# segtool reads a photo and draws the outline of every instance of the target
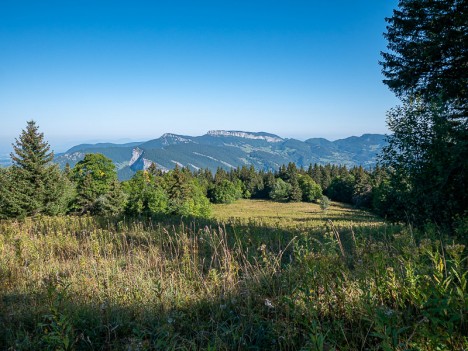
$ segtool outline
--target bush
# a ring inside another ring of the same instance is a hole
[[[153,215],[164,214],[168,212],[168,195],[160,184],[156,180],[154,176],[149,173],[139,170],[131,180],[125,183],[125,190],[128,195],[128,200],[126,208],[126,213],[133,215]]]
[[[227,204],[235,201],[242,197],[243,194],[242,189],[242,183],[238,180],[234,183],[224,178],[221,182],[215,184],[208,192],[208,196],[212,203],[223,203]]]
[[[302,192],[302,200],[306,202],[312,202],[316,201],[321,198],[322,194],[322,190],[320,186],[309,176],[308,175],[304,175],[299,178],[299,184],[301,188]]]
[[[288,201],[292,186],[288,183],[287,183],[280,178],[278,178],[275,183],[272,190],[269,195],[272,200],[277,201],[284,202]]]
[[[327,196],[324,195],[321,197],[320,206],[322,210],[322,211],[326,211],[329,207],[330,206],[330,202]]]

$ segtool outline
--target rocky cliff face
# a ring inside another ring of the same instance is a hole
[[[133,149],[132,153],[132,157],[130,161],[129,162],[129,166],[131,170],[135,172],[139,170],[145,170],[149,168],[153,162],[153,161],[144,158],[145,151],[137,147],[137,148]]]
[[[233,137],[249,139],[258,140],[264,140],[268,142],[281,142],[285,140],[273,134],[263,133],[253,133],[241,131],[235,131],[215,130],[211,130],[206,134],[210,136],[221,137]]]

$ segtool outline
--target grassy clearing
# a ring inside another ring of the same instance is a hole
[[[356,209],[351,206],[335,202],[331,202],[330,208],[323,212],[318,204],[302,202],[292,203],[283,203],[264,200],[249,200],[241,199],[232,204],[220,204],[214,205],[213,216],[221,222],[228,222],[248,224],[253,223],[262,226],[272,226],[285,229],[299,229],[297,230],[323,228],[329,220],[333,221],[334,225],[338,227],[350,228],[354,226],[365,227],[379,227],[386,226],[383,220],[368,212]]]
[[[370,215],[334,204],[328,213],[336,218],[332,227],[314,205],[265,203],[261,201],[243,202],[215,208],[215,216],[227,224],[211,221],[166,219],[162,221],[110,221],[87,217],[41,218],[0,222],[0,349],[13,350],[336,350],[462,350],[468,348],[466,311],[468,306],[466,249],[462,245],[447,241],[433,228],[426,232],[423,240],[408,228],[388,226]],[[311,211],[310,219],[299,221],[307,215]],[[353,224],[353,231],[346,224]]]

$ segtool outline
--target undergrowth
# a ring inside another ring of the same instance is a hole
[[[336,226],[333,221],[323,222],[320,227],[291,229],[263,223],[232,221],[222,224],[212,221],[188,220],[107,220],[89,217],[55,217],[0,222],[0,350],[319,350],[468,350],[468,332],[467,251],[465,246],[445,237],[434,226],[423,233],[401,226]]]

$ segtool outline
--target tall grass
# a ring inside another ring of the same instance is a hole
[[[319,228],[293,228],[255,220],[237,220],[221,224],[216,221],[184,220],[106,220],[88,217],[59,217],[0,222],[0,349],[16,350],[271,350],[462,350],[468,347],[467,251],[463,245],[444,240],[434,228],[427,239],[422,240],[409,228],[386,226],[335,226],[333,222],[323,222]]]

